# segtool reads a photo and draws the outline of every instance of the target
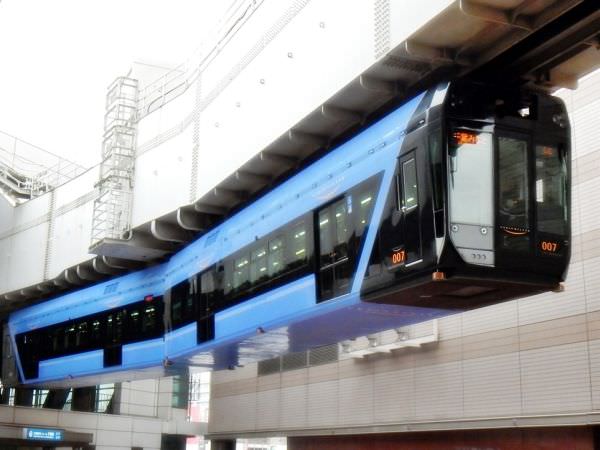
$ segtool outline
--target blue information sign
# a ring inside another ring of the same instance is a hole
[[[27,439],[32,440],[55,441],[59,441],[63,440],[63,431],[61,430],[52,429],[30,428],[24,428],[23,430],[24,438]]]

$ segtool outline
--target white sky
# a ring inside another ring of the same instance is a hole
[[[104,107],[106,88],[117,76],[126,75],[133,61],[139,61],[175,65],[187,59],[200,44],[201,40],[215,27],[231,0],[0,0],[0,130],[9,133],[59,155],[88,166],[99,160],[103,128]]]

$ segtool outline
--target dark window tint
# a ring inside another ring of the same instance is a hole
[[[529,199],[527,153],[528,144],[525,140],[507,137],[498,137],[498,185],[499,189],[498,196],[498,224],[502,231],[501,245],[506,248],[510,248],[514,250],[527,250],[529,243]]]
[[[429,152],[431,164],[431,171],[433,198],[433,204],[434,210],[439,210],[443,208],[443,176],[442,159],[441,136],[441,131],[438,130],[429,136]]]
[[[537,229],[542,232],[562,235],[566,234],[567,219],[566,160],[559,148],[550,146],[542,146],[538,145],[535,152],[536,158],[536,198],[537,220]]]
[[[402,164],[402,207],[406,210],[410,210],[418,205],[418,190],[417,181],[416,164],[414,159],[410,159]]]

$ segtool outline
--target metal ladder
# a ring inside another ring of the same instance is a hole
[[[100,178],[97,184],[98,190],[98,197],[94,200],[91,244],[90,250],[106,239],[123,239],[131,229],[131,218],[137,125],[138,81],[127,77],[118,77],[108,88],[106,100],[106,111],[104,123],[104,132],[102,148],[102,160],[100,170]]]

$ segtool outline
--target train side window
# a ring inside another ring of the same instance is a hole
[[[286,269],[287,270],[293,270],[298,267],[303,265],[307,258],[307,247],[306,228],[303,222],[290,229],[291,231],[288,236],[290,255]]]
[[[248,254],[245,254],[240,257],[235,259],[234,261],[233,282],[232,287],[233,291],[237,293],[246,289],[249,281],[249,258]]]
[[[357,201],[356,207],[358,211],[357,212],[356,222],[355,226],[356,230],[356,236],[358,237],[362,236],[364,230],[368,225],[369,223],[373,205],[375,202],[373,190],[369,188],[363,190],[356,195]]]
[[[268,245],[269,249],[268,256],[268,274],[270,278],[274,278],[280,274],[284,267],[284,242],[281,236],[279,236],[269,241]]]
[[[75,350],[76,346],[76,329],[75,324],[70,324],[72,325],[67,326],[65,330],[64,341],[64,347],[67,353],[71,353]]]
[[[142,328],[142,319],[140,314],[140,310],[136,308],[132,310],[129,314],[129,318],[127,330],[127,341],[130,342],[137,340],[137,335],[138,337],[140,333]]]
[[[333,218],[335,225],[335,244],[334,249],[336,261],[348,257],[349,251],[348,244],[350,236],[350,224],[349,215],[352,209],[348,208],[347,201],[339,201],[334,207],[334,218]],[[346,200],[353,198],[349,196]]]
[[[75,344],[77,348],[83,349],[88,346],[88,325],[87,321],[83,321],[77,325],[76,336],[76,342]]]
[[[402,166],[402,187],[403,185],[402,194],[402,207],[403,211],[409,210],[417,206],[418,206],[418,190],[417,181],[416,164],[415,159],[411,159],[404,162]]]
[[[220,295],[220,283],[218,282],[220,274],[215,268],[213,268],[206,271],[201,275],[200,290],[200,299],[199,312],[201,317],[209,314],[218,306]]]
[[[171,320],[174,327],[193,322],[195,320],[196,300],[198,293],[198,281],[197,276],[193,276],[188,279],[181,282],[172,287],[171,292]]]
[[[157,310],[156,312],[157,307],[154,305],[149,305],[144,308],[144,314],[142,322],[142,332],[144,336],[149,337],[153,337],[157,328]]]
[[[252,285],[256,285],[266,280],[268,276],[268,271],[267,250],[265,245],[260,245],[251,252],[250,271],[250,282]]]
[[[333,238],[331,230],[332,224],[330,218],[330,208],[325,208],[319,212],[318,216],[319,236],[319,248],[320,252],[319,265],[324,266],[330,264],[333,252]]]
[[[102,327],[101,320],[98,318],[92,319],[91,323],[90,332],[90,342],[92,346],[100,346],[102,337],[101,334]]]

